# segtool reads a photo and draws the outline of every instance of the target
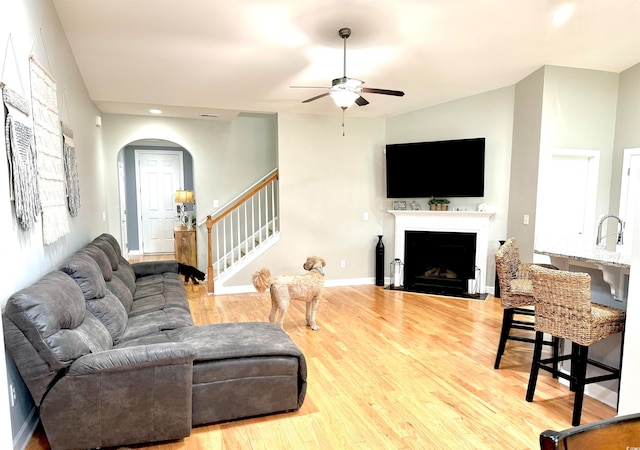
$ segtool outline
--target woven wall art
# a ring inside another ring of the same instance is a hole
[[[34,58],[30,56],[30,74],[35,146],[37,157],[37,164],[40,199],[42,206],[43,241],[45,245],[51,244],[69,232],[64,164],[61,142],[61,128],[58,114],[56,82],[53,78]]]
[[[39,194],[36,160],[36,155],[33,143],[33,131],[31,127],[30,107],[28,101],[7,86],[2,86],[2,97],[5,110],[5,142],[9,169],[10,191],[11,198],[14,202],[15,214],[22,229],[29,230],[37,220],[41,212],[41,206]]]
[[[61,123],[63,142],[63,151],[65,175],[68,208],[70,215],[73,217],[77,216],[80,205],[79,176],[78,178],[75,145],[73,139],[73,130],[63,123]]]

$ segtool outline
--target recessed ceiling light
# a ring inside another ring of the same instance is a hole
[[[153,114],[162,114],[162,111],[159,109],[149,109],[149,112]]]
[[[573,4],[566,3],[561,6],[555,11],[553,15],[552,22],[554,25],[558,26],[566,22],[571,16],[573,12],[574,8]]]

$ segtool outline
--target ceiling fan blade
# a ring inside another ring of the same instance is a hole
[[[325,92],[325,93],[318,95],[303,101],[302,103],[308,103],[316,100],[329,95],[329,92]]]
[[[389,95],[398,96],[404,96],[404,92],[402,91],[392,90],[382,89],[372,88],[363,87],[360,92]]]
[[[355,103],[359,106],[365,106],[369,104],[369,102],[361,96],[355,100]]]

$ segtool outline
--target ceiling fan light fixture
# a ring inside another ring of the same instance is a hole
[[[346,109],[353,105],[360,96],[360,94],[356,92],[350,90],[342,89],[331,89],[330,94],[331,97],[337,106],[343,109]]]

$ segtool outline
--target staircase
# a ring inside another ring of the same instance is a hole
[[[221,286],[250,263],[254,259],[266,251],[279,240],[278,201],[278,173],[276,169],[220,210],[216,214],[207,216],[206,224],[207,228],[208,261],[207,274],[207,290],[209,294],[213,294],[215,285]]]

